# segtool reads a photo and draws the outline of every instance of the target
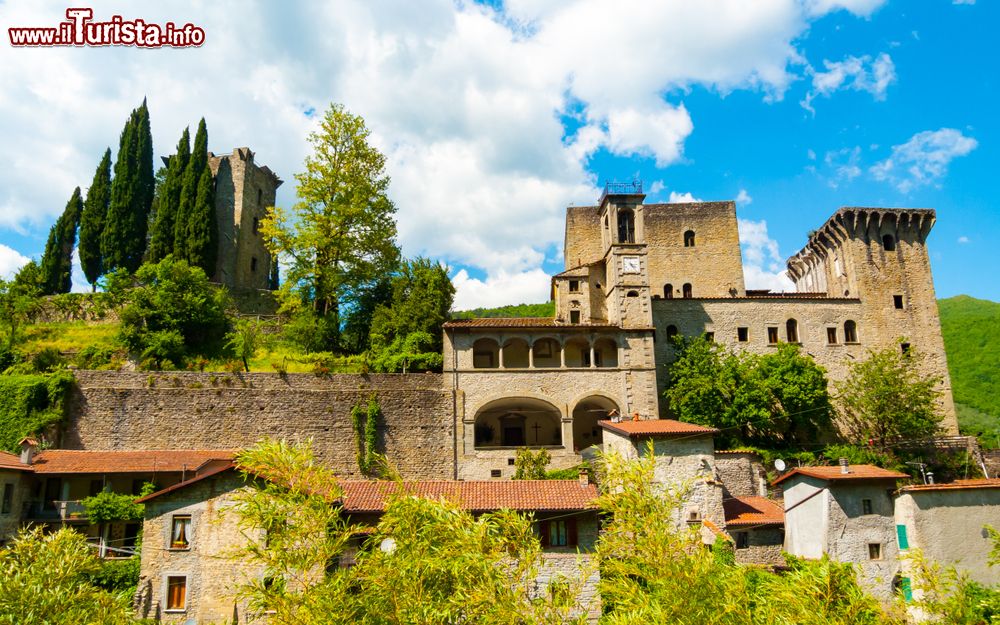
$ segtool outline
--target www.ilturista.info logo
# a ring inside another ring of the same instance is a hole
[[[12,27],[8,29],[11,45],[18,47],[85,46],[134,46],[146,48],[201,46],[205,40],[204,29],[189,23],[179,27],[172,22],[163,24],[149,23],[141,19],[127,20],[118,14],[105,22],[94,22],[92,8],[68,8],[66,12],[67,21],[61,22],[55,27]]]

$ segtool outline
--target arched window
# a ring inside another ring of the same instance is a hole
[[[788,343],[797,343],[799,342],[797,321],[794,319],[788,319],[786,322],[786,339]]]
[[[674,325],[671,324],[666,327],[666,336],[668,339],[672,338],[678,334],[678,328]]]
[[[664,298],[667,299],[673,299],[673,288],[672,284],[668,283],[663,286]]]
[[[618,214],[618,243],[635,243],[634,230],[634,213],[630,210],[621,210]]]
[[[848,320],[844,324],[844,339],[845,343],[858,343],[856,321]]]
[[[883,250],[888,251],[895,251],[896,247],[896,242],[894,237],[890,234],[887,234],[882,237]]]
[[[636,290],[632,290],[627,292],[626,296],[631,298],[634,297],[638,297],[639,294]]]
[[[488,338],[482,338],[475,341],[473,345],[473,368],[499,368],[499,345],[495,340]]]
[[[682,287],[683,298],[689,299],[693,297],[692,290],[692,285],[689,283],[685,283]]]
[[[695,234],[693,230],[687,230],[683,236],[684,243],[684,247],[695,247]]]

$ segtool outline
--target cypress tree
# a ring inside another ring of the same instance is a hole
[[[202,172],[199,182],[196,202],[189,216],[187,248],[188,263],[202,268],[210,279],[214,274],[217,256],[218,240],[218,227],[216,219],[213,182],[210,169],[206,167]]]
[[[102,252],[105,272],[121,268],[134,272],[141,264],[145,250],[149,211],[152,201],[154,182],[152,163],[152,144],[147,106],[145,100],[141,107],[133,111],[122,132],[119,150],[115,164],[110,203],[102,239]]]
[[[170,157],[166,176],[158,202],[158,206],[150,237],[148,254],[150,262],[158,262],[168,255],[174,253],[175,228],[185,171],[190,157],[190,140],[189,129],[185,128],[177,145],[176,153]]]
[[[103,273],[103,266],[101,250],[101,238],[110,201],[111,185],[111,150],[107,149],[97,168],[91,185],[88,191],[81,216],[79,232],[79,253],[83,272],[95,290],[97,281]]]
[[[72,285],[72,253],[76,243],[76,234],[83,206],[80,188],[76,187],[62,214],[50,230],[45,250],[40,265],[42,294],[69,293]]]
[[[197,201],[198,186],[201,178],[202,172],[208,168],[207,153],[207,127],[203,117],[197,129],[192,150],[184,174],[183,183],[177,212],[175,216],[174,253],[177,258],[186,260],[190,259],[188,247],[190,218]]]

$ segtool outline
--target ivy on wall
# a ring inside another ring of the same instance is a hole
[[[65,418],[66,399],[73,382],[73,375],[67,371],[58,371],[50,374],[20,374],[0,375],[0,449],[16,452],[19,440],[25,436],[38,434],[51,425],[61,422]]]
[[[377,443],[377,425],[382,416],[381,408],[376,395],[373,394],[364,406],[361,401],[353,406],[351,412],[351,418],[357,444],[357,461],[360,471],[364,474],[370,474],[375,462]]]

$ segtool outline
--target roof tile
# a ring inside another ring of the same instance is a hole
[[[978,479],[958,480],[948,483],[924,484],[918,484],[906,486],[900,489],[902,492],[925,491],[948,490],[985,489],[1000,489],[1000,478],[992,478],[988,479]]]
[[[58,474],[81,473],[87,474],[104,473],[144,473],[193,471],[208,462],[215,460],[230,460],[234,453],[230,450],[153,450],[131,451],[96,451],[49,449],[35,454],[31,467],[35,473]]]
[[[582,510],[592,507],[592,501],[599,495],[594,484],[583,485],[577,480],[518,480],[514,481],[417,481],[403,482],[402,487],[405,491],[419,497],[436,499],[443,498],[453,501],[465,510],[474,511],[486,511],[502,509],[525,511]],[[345,481],[341,483],[344,493],[344,510],[353,513],[380,512],[384,510],[387,498],[400,488],[395,482],[377,481]]]
[[[872,465],[850,465],[847,473],[843,473],[839,465],[833,466],[819,466],[799,467],[792,470],[776,479],[772,482],[773,486],[795,475],[802,475],[828,481],[842,481],[884,479],[907,479],[911,477],[907,474],[885,469]]]
[[[726,526],[767,525],[784,524],[784,511],[782,505],[764,497],[753,496],[749,497],[735,497],[724,500],[723,504]]]
[[[31,471],[30,466],[21,463],[19,456],[6,452],[0,451],[0,469]]]
[[[599,425],[605,429],[632,437],[651,436],[662,436],[693,435],[699,434],[712,435],[719,433],[718,429],[705,427],[695,424],[668,419],[651,419],[653,420],[625,421],[615,422],[608,420],[598,421]]]

